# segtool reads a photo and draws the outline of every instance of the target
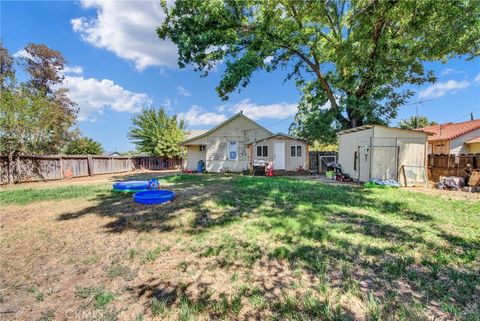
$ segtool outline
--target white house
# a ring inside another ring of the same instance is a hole
[[[184,165],[184,169],[196,170],[199,161],[203,159],[207,171],[212,172],[230,171],[239,172],[249,169],[253,161],[257,160],[272,161],[275,171],[293,171],[308,168],[308,145],[302,140],[283,134],[274,134],[244,115],[240,112],[217,126],[205,132],[200,132],[196,135],[192,135],[180,144],[186,147],[187,153]]]

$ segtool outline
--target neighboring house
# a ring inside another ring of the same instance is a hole
[[[429,147],[428,148],[429,154],[452,154],[456,155],[467,154],[473,154],[480,153],[480,119],[457,123],[449,123],[422,128],[418,130],[434,134],[428,138]]]
[[[342,172],[349,175],[355,180],[363,182],[367,181],[372,178],[381,179],[395,179],[404,185],[425,184],[426,180],[427,142],[429,133],[424,132],[397,128],[393,128],[377,125],[366,125],[342,131],[339,134],[339,149],[338,162],[341,164]]]
[[[113,156],[114,157],[119,156],[123,156],[118,152],[112,152],[107,155],[109,156]]]
[[[299,166],[306,168],[308,164],[307,145],[304,141],[282,134],[274,134],[247,117],[240,112],[212,129],[187,138],[181,145],[186,147],[187,153],[184,165],[184,169],[196,170],[199,161],[203,159],[207,171],[212,172],[230,171],[237,172],[249,169],[252,162],[258,160],[273,161],[275,170],[297,170]]]

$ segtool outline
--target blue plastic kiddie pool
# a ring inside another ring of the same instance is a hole
[[[118,182],[113,184],[113,190],[117,192],[138,192],[148,190],[149,185],[149,181],[124,181],[122,182]]]
[[[171,201],[175,196],[175,192],[168,190],[152,190],[148,191],[142,191],[134,194],[133,197],[135,201],[135,202],[143,204],[159,204]]]

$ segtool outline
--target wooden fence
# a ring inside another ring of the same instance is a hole
[[[474,154],[462,155],[458,156],[451,154],[450,155],[442,154],[437,155],[433,154],[428,154],[428,173],[429,179],[434,181],[438,181],[440,176],[464,176],[464,170],[469,163],[472,167],[472,168],[476,170],[480,170],[480,154]]]
[[[182,158],[174,158],[170,159],[158,157],[118,157],[85,155],[77,156],[70,155],[66,156],[44,156],[32,155],[30,156],[24,156],[14,157],[13,164],[9,164],[7,156],[0,156],[0,184],[4,184],[9,182],[9,174],[11,181],[16,183],[25,182],[56,180],[60,180],[66,178],[90,176],[104,174],[127,172],[135,170],[145,169],[150,170],[170,170],[182,168]]]

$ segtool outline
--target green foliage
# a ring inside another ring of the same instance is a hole
[[[312,151],[338,151],[338,142],[332,143],[326,143],[318,141],[314,141],[309,147],[309,150]]]
[[[66,96],[66,89],[60,87],[63,77],[61,71],[64,67],[65,61],[60,52],[51,49],[43,45],[29,44],[24,50],[28,53],[19,59],[19,63],[24,66],[29,78],[27,82],[18,84],[15,79],[14,60],[2,45],[1,49],[2,60],[0,70],[1,72],[0,123],[0,153],[9,155],[10,159],[17,154],[51,154],[58,153],[60,149],[71,136],[70,128],[75,122],[77,110],[75,104]]]
[[[45,107],[50,102],[45,97],[38,93],[32,92],[23,87],[15,89],[3,89],[0,94],[0,153],[9,155],[11,153],[29,153],[39,151],[44,149],[50,149],[49,144],[51,142],[50,135],[55,136],[54,110]]]
[[[116,297],[116,296],[113,292],[106,291],[102,288],[97,288],[94,298],[95,305],[94,303],[95,308],[100,309],[105,309],[108,304],[113,301]]]
[[[163,108],[157,110],[153,108],[149,108],[136,115],[132,118],[133,126],[130,130],[129,137],[137,147],[138,152],[142,153],[146,153],[153,156],[173,157],[181,155],[182,150],[179,144],[184,138],[185,122],[175,116],[168,116]]]
[[[151,301],[151,305],[150,307],[153,315],[155,316],[159,316],[163,314],[166,311],[167,305],[166,301],[162,299],[158,299],[154,297]]]
[[[423,116],[411,116],[410,118],[406,119],[402,119],[399,123],[399,127],[405,129],[411,129],[422,128],[430,126],[437,125],[438,123],[434,121],[430,121],[427,117]]]
[[[14,81],[15,76],[15,72],[13,67],[14,65],[14,60],[7,49],[5,48],[1,42],[0,43],[0,89],[2,90],[10,85],[12,81]]]
[[[157,30],[159,38],[170,39],[177,45],[179,56],[178,62],[181,69],[190,64],[207,75],[219,61],[226,61],[225,71],[216,89],[221,99],[228,99],[228,95],[237,89],[248,85],[254,72],[260,70],[273,71],[281,67],[289,70],[286,80],[293,79],[303,94],[299,107],[299,114],[292,127],[292,132],[312,140],[321,138],[326,141],[334,141],[336,131],[369,123],[385,124],[396,116],[398,108],[414,94],[406,85],[416,85],[437,80],[432,71],[425,70],[423,63],[427,61],[443,61],[454,56],[463,55],[471,59],[479,54],[480,42],[480,2],[476,0],[457,1],[453,0],[395,1],[318,1],[272,0],[216,1],[178,0],[172,6],[163,1],[166,18],[163,24]]]
[[[90,138],[84,137],[79,137],[70,141],[64,149],[64,153],[68,155],[101,155],[104,151],[102,147],[101,143],[98,142]]]

